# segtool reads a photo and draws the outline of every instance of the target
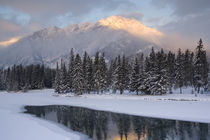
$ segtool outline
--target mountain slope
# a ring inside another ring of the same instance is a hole
[[[74,48],[75,52],[81,54],[87,51],[90,55],[94,55],[96,51],[105,52],[105,55],[109,60],[119,54],[124,54],[127,56],[140,52],[149,52],[152,45],[157,49],[159,49],[157,39],[162,36],[162,33],[154,29],[145,26],[138,21],[133,19],[124,18],[119,16],[112,16],[108,18],[101,20],[96,23],[91,23],[75,24],[70,26],[66,28],[50,27],[36,32],[26,37],[21,39],[16,43],[0,51],[0,67],[6,67],[15,64],[21,64],[25,65],[38,63],[47,65],[53,68],[58,60],[59,61],[62,57],[66,61],[68,61],[70,48]]]

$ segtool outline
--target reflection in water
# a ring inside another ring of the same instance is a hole
[[[77,131],[87,135],[92,139],[97,140],[210,140],[210,135],[209,126],[210,124],[190,122],[172,120],[160,119],[156,119],[152,118],[121,114],[101,111],[97,111],[89,109],[79,107],[75,107],[58,105],[52,105],[50,106],[26,106],[25,109],[26,109],[25,113],[29,113],[45,119],[58,122],[75,131]]]

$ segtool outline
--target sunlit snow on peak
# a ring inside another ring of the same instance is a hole
[[[99,22],[98,23],[103,26],[107,26],[113,29],[118,30],[124,30],[128,32],[133,35],[143,38],[146,40],[151,40],[155,43],[159,44],[158,42],[159,38],[163,36],[163,33],[155,29],[148,27],[144,25],[139,21],[135,19],[132,19],[119,16],[111,16],[107,18],[99,20]]]

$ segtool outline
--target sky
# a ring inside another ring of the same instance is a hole
[[[174,38],[170,43],[176,43],[178,39],[184,40],[196,45],[199,39],[202,38],[206,47],[210,45],[210,0],[0,0],[0,45],[5,46],[26,35],[31,34],[35,31],[51,26],[65,27],[75,23],[90,22],[95,22],[101,19],[114,15],[119,15],[124,17],[137,19],[145,25],[156,29],[164,33],[164,34]]]

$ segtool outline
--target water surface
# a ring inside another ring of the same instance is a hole
[[[147,117],[142,117],[131,115],[94,110],[80,107],[76,107],[61,105],[52,105],[48,106],[25,106],[25,113],[33,114],[41,118],[59,123],[64,125],[70,129],[84,134],[90,138],[94,140],[210,140],[210,124],[172,120],[151,118]]]

